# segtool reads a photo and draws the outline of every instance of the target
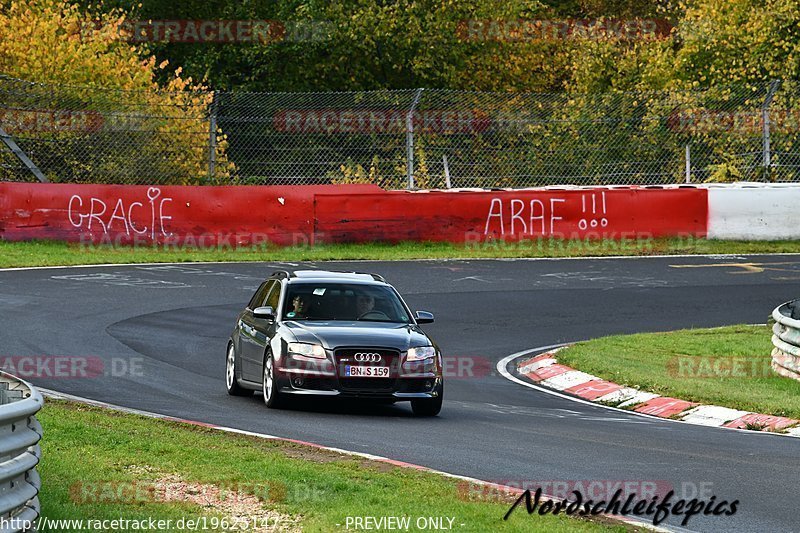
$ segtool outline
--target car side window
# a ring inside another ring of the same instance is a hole
[[[271,306],[277,313],[281,290],[281,282],[275,282],[273,287],[271,291],[267,297],[265,303],[261,304],[267,306]]]
[[[268,283],[270,282],[265,281],[258,288],[249,302],[247,307],[252,310],[259,306],[257,302],[263,301],[265,295],[268,288]]]

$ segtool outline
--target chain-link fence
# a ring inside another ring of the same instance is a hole
[[[393,91],[306,93],[136,92],[39,84],[0,76],[0,179],[22,181],[164,184],[284,184],[375,183],[385,188],[529,187],[547,185],[658,184],[716,181],[794,181],[800,179],[800,90],[794,81],[722,86],[703,90],[567,94],[486,93],[421,89]]]

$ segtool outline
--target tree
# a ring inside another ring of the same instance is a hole
[[[128,14],[119,9],[86,10],[62,0],[21,0],[0,4],[0,74],[41,84],[16,82],[6,78],[5,105],[14,109],[14,117],[46,112],[97,117],[103,120],[98,127],[41,131],[23,141],[36,145],[35,151],[53,180],[125,181],[143,179],[132,161],[148,159],[173,182],[195,183],[206,173],[208,128],[207,107],[212,97],[189,77],[182,77],[180,68],[173,70],[162,85],[157,84],[156,72],[169,66],[166,60],[157,65],[155,57],[144,54],[143,50],[126,42],[122,24]],[[225,141],[216,145],[219,176],[226,176],[230,168],[225,156]]]

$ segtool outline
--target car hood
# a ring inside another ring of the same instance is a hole
[[[326,349],[335,349],[341,347],[378,347],[405,351],[412,347],[423,346],[433,344],[417,325],[405,324],[358,321],[349,322],[341,321],[330,322],[314,321],[288,321],[284,324],[293,334],[298,342],[321,344]]]

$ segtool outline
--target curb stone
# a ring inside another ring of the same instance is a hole
[[[560,347],[519,362],[516,366],[518,374],[534,383],[596,403],[627,409],[639,413],[678,420],[693,424],[711,427],[722,427],[782,433],[794,437],[800,437],[800,420],[733,409],[721,406],[707,405],[659,395],[629,387],[625,387],[564,365],[557,360],[557,352],[565,347]]]

